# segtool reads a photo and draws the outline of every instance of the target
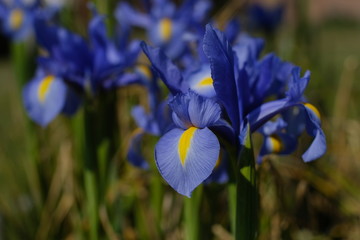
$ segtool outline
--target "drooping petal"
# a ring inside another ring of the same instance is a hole
[[[318,110],[312,105],[308,103],[303,104],[307,116],[306,123],[306,129],[309,135],[313,137],[314,137],[313,141],[309,147],[306,151],[302,156],[303,160],[307,162],[314,160],[322,156],[326,151],[326,138],[324,133],[320,125],[320,115]]]
[[[135,166],[141,168],[146,169],[150,168],[148,163],[144,158],[141,153],[141,141],[144,134],[143,130],[139,128],[133,132],[131,138],[130,136],[130,141],[128,150],[127,154],[127,158],[131,164]]]
[[[131,113],[137,124],[137,125],[143,129],[148,133],[150,133],[154,135],[160,135],[160,130],[158,125],[157,122],[152,115],[153,114],[146,113],[145,109],[141,106],[136,106],[132,109]]]
[[[248,117],[251,129],[252,132],[256,130],[266,122],[276,115],[276,114],[284,112],[291,108],[295,107],[299,107],[305,109],[305,111],[302,111],[305,117],[306,130],[310,136],[315,137],[312,143],[302,157],[305,162],[311,161],[322,156],[326,150],[326,140],[325,135],[322,130],[320,124],[320,115],[318,110],[312,105],[308,103],[304,103],[298,102],[293,103],[283,99],[266,103],[261,106],[257,109],[250,113]]]
[[[277,114],[281,112],[285,111],[291,107],[297,105],[297,103],[290,103],[285,99],[280,99],[282,100],[277,100],[265,103],[248,114],[248,118],[250,125],[251,131],[253,132],[255,131],[264,124],[272,118]]]
[[[194,127],[184,130],[175,128],[167,133],[160,139],[155,148],[155,157],[158,169],[165,180],[178,192],[183,195],[190,197],[192,191],[207,178],[212,172],[215,166],[219,156],[220,146],[217,138],[208,128],[200,129]]]
[[[283,133],[276,133],[278,134],[273,134],[264,138],[264,141],[258,157],[257,160],[258,163],[261,163],[265,155],[274,153],[275,154],[289,154],[296,150],[297,144],[297,136],[294,136]]]
[[[62,110],[64,106],[66,97],[67,88],[65,84],[61,79],[51,75],[43,76],[37,77],[28,83],[25,87],[23,91],[23,98],[26,110],[31,119],[43,127],[50,123]]]

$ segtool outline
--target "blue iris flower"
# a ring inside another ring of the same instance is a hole
[[[284,12],[285,8],[284,4],[280,4],[272,7],[268,7],[263,5],[259,3],[254,3],[249,6],[248,12],[250,28],[251,27],[254,29],[259,29],[269,33],[273,33],[281,23],[284,16]]]
[[[286,131],[288,123],[281,118],[279,118],[274,121],[270,121],[264,124],[258,131],[264,136],[264,140],[257,160],[258,164],[262,162],[265,155],[272,154],[278,154],[283,155],[292,153],[296,149],[297,143],[297,138],[298,136],[291,134]]]
[[[203,97],[191,91],[187,93],[182,93],[175,96],[169,103],[170,107],[173,111],[173,120],[176,126],[162,137],[157,144],[155,148],[155,156],[157,165],[160,172],[164,179],[179,193],[189,197],[193,189],[203,182],[207,178],[209,177],[217,162],[219,157],[220,145],[219,141],[215,134],[210,130],[210,127],[219,124],[221,113],[221,108],[214,100]]]
[[[92,97],[103,91],[118,87],[127,85],[137,81],[136,79],[128,78],[126,71],[136,62],[140,49],[139,42],[132,42],[125,46],[114,42],[107,38],[105,30],[104,17],[96,14],[89,24],[89,42],[80,36],[56,25],[52,25],[45,16],[39,14],[35,20],[35,31],[38,42],[41,48],[41,55],[38,59],[39,68],[46,73],[36,77],[25,87],[23,95],[26,109],[32,119],[41,125],[46,126],[56,115],[64,110],[70,113],[74,113],[80,102],[80,97],[88,96]],[[61,86],[57,93],[62,95],[61,99],[66,99],[58,102],[55,111],[53,104],[47,102],[55,101],[49,91],[56,91],[56,86]],[[51,81],[50,87],[46,87],[42,88],[41,79],[49,75],[53,76],[56,81]],[[48,97],[42,99],[34,97],[37,93],[44,91],[43,95]],[[69,88],[72,94],[67,94]]]
[[[137,26],[146,29],[149,39],[154,45],[162,48],[171,59],[176,59],[183,55],[187,48],[187,40],[192,37],[191,32],[200,27],[210,9],[211,5],[210,1],[206,0],[186,0],[178,9],[175,4],[166,0],[155,0],[153,1],[146,1],[146,9],[150,10],[146,13],[138,12],[126,3],[120,3],[116,11],[116,15],[117,19],[123,28],[129,29],[130,26]]]
[[[246,124],[249,124],[252,132],[256,130],[276,115],[294,107],[298,107],[304,110],[305,123],[308,134],[315,138],[306,152],[302,156],[304,161],[308,162],[320,157],[326,152],[326,140],[320,124],[320,116],[319,112],[312,104],[303,102],[303,94],[310,79],[310,73],[308,70],[303,77],[299,76],[301,71],[299,67],[292,67],[292,78],[290,78],[289,88],[284,98],[264,103],[253,109],[247,109],[249,90],[249,80],[243,69],[233,68],[234,64],[237,61],[230,45],[222,33],[214,29],[209,24],[204,39],[204,50],[211,62],[212,77],[214,80],[214,86],[218,97],[223,104],[230,119],[236,133],[241,133]]]
[[[148,97],[148,104],[149,112],[142,106],[138,105],[132,108],[131,113],[136,122],[138,127],[132,134],[130,138],[127,158],[132,165],[146,169],[150,166],[141,153],[141,142],[144,135],[149,134],[153,136],[161,136],[170,129],[172,124],[171,119],[171,112],[166,103],[166,101],[162,101],[160,97],[160,90],[157,76],[149,66],[140,63],[135,69],[133,76],[134,79],[141,79],[138,83],[147,89]]]
[[[58,114],[63,113],[71,116],[76,110],[80,103],[80,100],[75,91],[65,83],[62,78],[39,68],[37,71],[36,76],[23,88],[23,98],[26,109],[29,116],[40,125],[44,127],[50,123]]]
[[[196,62],[194,61],[192,67],[185,70],[181,70],[170,58],[168,58],[161,48],[153,48],[144,43],[143,42],[142,47],[144,52],[147,56],[152,64],[152,66],[158,75],[165,84],[170,91],[170,93],[174,96],[179,93],[186,93],[189,89],[197,93],[202,96],[210,98],[215,97],[215,93],[213,85],[213,81],[211,77],[211,73],[210,64],[207,60],[205,61],[200,60]]]
[[[25,3],[27,2],[19,0],[15,0],[8,3],[0,2],[0,22],[3,33],[16,41],[23,40],[29,36],[33,29],[33,24],[34,16],[36,11],[39,7],[39,1],[34,1],[30,3]]]
[[[137,59],[140,49],[139,42],[135,41],[128,44],[117,44],[109,39],[106,34],[106,28],[104,22],[104,17],[96,14],[89,24],[89,35],[90,41],[88,42],[80,36],[60,27],[50,24],[42,19],[38,19],[35,23],[35,27],[37,39],[40,45],[46,52],[45,56],[39,58],[40,64],[45,65],[54,71],[59,71],[59,66],[62,66],[60,74],[69,81],[75,84],[81,88],[93,94],[102,90],[120,86],[128,84],[136,80],[125,77],[125,71],[134,64]]]
[[[204,51],[209,60],[210,66],[210,80],[215,96],[200,95],[192,90],[188,75],[184,81],[184,76],[178,68],[158,49],[153,49],[143,44],[143,49],[157,72],[174,97],[169,104],[173,112],[173,121],[177,127],[165,134],[156,145],[155,154],[157,166],[164,179],[177,191],[183,195],[190,196],[192,190],[211,175],[219,157],[220,145],[216,135],[222,135],[222,139],[228,141],[239,154],[247,131],[254,132],[278,114],[284,113],[293,108],[300,108],[306,130],[314,139],[307,151],[303,155],[303,160],[307,162],[315,159],[323,155],[326,149],[325,137],[320,125],[320,114],[313,105],[304,102],[303,93],[310,78],[310,73],[306,72],[304,77],[300,77],[300,68],[281,61],[273,55],[268,55],[260,61],[254,61],[254,55],[258,54],[256,44],[253,52],[252,44],[248,44],[248,52],[243,64],[239,64],[238,56],[242,53],[233,48],[226,38],[224,34],[207,25],[203,43]],[[263,133],[276,133],[283,125],[279,123],[269,130]],[[272,96],[280,99],[266,102],[266,98]]]

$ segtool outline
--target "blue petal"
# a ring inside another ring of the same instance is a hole
[[[149,168],[149,164],[147,162],[141,154],[141,141],[144,134],[144,132],[140,129],[136,129],[138,130],[135,130],[130,138],[130,142],[129,147],[127,154],[127,158],[131,164],[135,166],[140,168],[147,169]]]
[[[185,131],[181,129],[174,129],[167,133],[160,139],[155,148],[155,157],[158,168],[163,178],[180,194],[190,197],[192,191],[206,179],[207,179],[212,172],[216,164],[219,154],[220,147],[217,137],[207,128],[202,129],[196,129],[191,138],[184,163],[182,163],[179,153],[179,142]]]
[[[201,66],[201,68],[196,71],[191,73],[188,77],[187,79],[189,83],[190,87],[190,89],[202,96],[210,98],[217,96],[213,85],[213,81],[211,77],[211,71],[210,66],[206,64],[206,65]]]
[[[66,115],[70,116],[74,115],[80,106],[82,102],[80,97],[72,88],[67,86],[66,97],[66,98],[63,109],[62,108],[62,113]]]
[[[246,34],[241,34],[236,44],[233,48],[238,59],[238,65],[239,69],[241,69],[246,65],[250,67],[253,67],[256,63],[259,56],[264,46],[264,40],[260,38],[255,38],[250,36]]]
[[[195,22],[200,23],[206,18],[208,14],[212,7],[212,2],[207,0],[202,0],[198,1],[194,1],[195,3],[194,7],[192,11],[193,15],[192,17]]]
[[[23,92],[23,98],[26,110],[31,119],[32,119],[40,125],[44,127],[50,123],[62,110],[64,106],[66,97],[67,88],[65,84],[60,78],[54,77],[49,83],[48,87],[44,87],[45,76],[38,76],[31,81],[24,87]],[[39,95],[40,88],[43,88],[43,94],[41,98]]]
[[[201,128],[214,125],[220,118],[221,113],[221,109],[219,105],[215,101],[211,99],[205,98],[191,91],[187,92],[189,93],[183,94],[179,94],[175,96],[169,104],[173,112],[173,120],[176,125],[180,127],[185,129],[191,126],[195,126]]]
[[[265,155],[274,153],[275,154],[289,154],[296,150],[297,144],[297,137],[283,133],[275,133],[277,134],[272,134],[264,138],[264,141],[257,160],[258,163],[261,163]]]
[[[187,83],[183,79],[182,75],[180,71],[162,51],[160,48],[152,48],[147,45],[144,41],[141,45],[144,52],[147,56],[152,64],[153,67],[157,72],[162,81],[163,81],[173,95],[176,95],[177,93],[184,92],[188,89]]]
[[[272,118],[277,114],[281,112],[285,111],[291,107],[294,106],[298,105],[298,103],[293,104],[289,103],[287,99],[280,99],[282,100],[277,100],[265,103],[248,114],[248,118],[251,129],[252,132],[257,131],[256,130]]]
[[[311,106],[313,105],[303,104],[304,108],[306,111],[306,117],[307,115],[306,124],[306,129],[309,135],[315,138],[307,150],[302,156],[303,160],[307,162],[314,160],[322,156],[326,151],[326,138],[324,133],[320,125],[320,121],[317,110],[314,111],[314,107]]]
[[[152,23],[151,18],[147,15],[141,13],[134,10],[129,4],[123,2],[121,3],[120,3],[116,9],[115,14],[116,20],[120,23],[123,28],[131,27],[133,25],[145,28],[149,27]]]
[[[270,32],[274,31],[279,25],[281,22],[284,14],[284,4],[279,4],[279,5],[272,8],[265,7],[258,3],[253,3],[249,8],[249,19],[250,25],[254,28],[256,28],[264,30]]]
[[[199,128],[203,128],[207,126],[211,126],[215,124],[220,119],[221,115],[221,109],[220,107],[214,100],[202,97],[199,95],[189,92],[191,93],[188,94],[193,95],[189,103],[189,107],[188,108],[190,120],[194,126],[198,127]]]
[[[310,136],[314,137],[314,139],[308,150],[304,153],[302,157],[305,162],[311,161],[322,156],[326,151],[326,139],[324,134],[321,128],[320,123],[319,114],[316,108],[309,104],[286,102],[288,101],[283,99],[266,103],[261,106],[257,109],[250,113],[248,117],[252,132],[254,131],[277,114],[286,111],[290,108],[295,107],[300,107],[305,109],[305,114],[306,130]]]
[[[143,83],[142,78],[139,74],[135,73],[126,73],[122,74],[113,80],[109,81],[105,81],[103,82],[103,86],[107,89],[113,88],[122,87],[134,84],[141,84]]]
[[[231,44],[232,43],[236,40],[236,38],[241,29],[239,21],[236,19],[232,19],[232,20],[228,22],[225,28],[224,33]]]
[[[211,67],[212,77],[214,82],[214,86],[217,96],[221,101],[225,107],[234,128],[238,130],[240,125],[240,117],[237,90],[234,71],[234,58],[233,54],[232,49],[229,43],[221,32],[217,31],[211,26],[207,24],[203,44],[204,44],[203,48],[205,53],[209,59]]]
[[[292,71],[293,78],[292,76],[289,86],[289,90],[287,93],[288,98],[293,101],[298,101],[301,99],[310,79],[310,72],[308,71],[307,70],[302,78],[301,78],[300,74],[301,70],[299,67],[294,67]]]
[[[145,109],[141,106],[136,106],[132,109],[131,113],[136,122],[138,126],[145,130],[147,133],[151,133],[152,135],[156,135],[156,136],[160,135],[160,130],[158,125],[156,121],[152,115],[145,112]]]

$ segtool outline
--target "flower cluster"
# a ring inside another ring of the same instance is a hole
[[[149,112],[143,106],[134,106],[132,114],[141,130],[135,132],[130,140],[128,155],[130,162],[139,167],[147,168],[148,164],[141,154],[139,146],[142,136],[146,133],[161,137],[155,148],[156,164],[163,178],[179,193],[188,196],[200,183],[214,181],[223,182],[228,180],[228,163],[230,154],[239,155],[244,143],[245,136],[256,131],[263,135],[264,140],[258,159],[259,164],[265,155],[273,153],[278,154],[289,154],[297,148],[297,138],[305,131],[314,139],[302,157],[305,162],[311,161],[323,155],[326,149],[325,137],[321,128],[319,111],[305,99],[304,92],[310,79],[310,72],[301,73],[300,68],[291,63],[283,61],[273,53],[260,57],[264,44],[264,40],[252,37],[244,32],[240,32],[238,22],[230,21],[223,33],[210,24],[204,25],[211,5],[207,0],[187,0],[180,7],[166,0],[145,1],[147,11],[140,12],[126,3],[120,3],[114,13],[122,30],[112,39],[107,36],[104,18],[93,9],[94,17],[89,23],[87,39],[55,24],[49,18],[48,14],[39,14],[33,17],[36,39],[42,50],[42,54],[38,59],[38,69],[35,77],[25,87],[23,92],[25,107],[30,117],[44,127],[60,113],[73,114],[85,97],[93,97],[104,91],[134,83],[141,84],[147,88],[149,99]],[[148,42],[128,41],[134,26],[143,28],[146,32]],[[13,11],[9,19],[9,29],[20,29],[25,21]],[[137,63],[141,49],[149,59],[151,66]],[[165,94],[159,84],[159,78],[168,90]],[[271,27],[277,25],[280,9]],[[160,98],[169,92],[167,99]],[[4,15],[1,7],[0,15]]]
[[[307,103],[303,94],[310,79],[310,71],[306,71],[302,78],[300,68],[290,63],[281,61],[275,54],[269,54],[258,60],[263,45],[261,40],[240,34],[232,45],[224,34],[211,26],[207,25],[202,45],[204,53],[207,58],[207,63],[199,64],[198,70],[186,75],[163,54],[161,50],[152,48],[144,44],[143,48],[154,68],[170,91],[172,95],[169,105],[171,109],[174,128],[168,132],[161,138],[156,146],[155,153],[156,162],[161,174],[175,190],[189,197],[193,189],[214,173],[218,162],[220,150],[230,143],[239,152],[243,144],[246,131],[258,131],[264,135],[264,142],[258,159],[260,163],[263,156],[270,153],[287,154],[295,150],[298,136],[306,129],[308,134],[314,138],[312,143],[302,157],[305,162],[311,161],[323,155],[326,149],[325,137],[320,125],[320,113],[312,104]],[[267,99],[276,99],[271,101]]]

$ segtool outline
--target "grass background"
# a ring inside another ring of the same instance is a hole
[[[302,18],[306,22],[294,21],[285,22],[276,34],[267,50],[274,50],[285,60],[291,61],[305,69],[311,69],[312,78],[306,92],[307,98],[321,111],[323,128],[328,140],[328,150],[324,157],[309,164],[301,163],[300,156],[310,140],[306,136],[302,137],[299,149],[292,155],[283,157],[271,156],[258,168],[260,183],[261,215],[259,239],[296,239],[300,240],[317,239],[360,239],[360,81],[360,22],[350,16],[342,17],[331,15],[318,22],[313,22],[305,16],[296,15],[295,20]],[[79,176],[78,166],[72,154],[74,150],[69,120],[61,116],[46,129],[31,126],[24,111],[13,65],[2,43],[2,57],[0,61],[0,190],[0,239],[81,239],[81,229],[87,227],[87,222],[82,222],[79,203],[80,187],[76,183]],[[161,235],[155,230],[149,230],[153,213],[146,207],[150,197],[148,182],[156,171],[145,173],[123,162],[117,167],[124,173],[107,194],[109,204],[115,202],[118,195],[126,196],[121,208],[116,213],[125,212],[130,220],[125,221],[124,239],[181,239],[182,227],[179,223],[181,216],[181,198],[170,191],[166,191],[163,209],[164,219],[161,225],[162,231]],[[204,239],[231,239],[228,227],[225,195],[220,185],[205,189],[204,211],[202,215],[205,231]],[[126,115],[130,107],[124,103],[119,103],[124,117],[119,118],[123,129],[133,128],[133,121]],[[131,88],[119,91],[119,99],[124,100],[141,94],[142,90]],[[218,1],[215,16],[219,18],[235,3],[229,1],[225,3]],[[40,146],[39,161],[34,166],[30,156],[34,146]],[[38,137],[39,142],[34,143],[29,140],[28,132],[29,126]],[[111,228],[107,230],[108,238],[117,239],[116,230]],[[131,133],[131,130],[123,130],[122,135],[125,140]],[[129,213],[135,206],[143,206],[134,214]],[[126,148],[125,143],[119,147],[122,157]],[[113,219],[105,214],[102,222],[106,228],[106,217]],[[213,192],[218,193],[218,197],[211,199]],[[210,221],[208,211],[214,211]],[[151,159],[151,148],[147,150]]]

